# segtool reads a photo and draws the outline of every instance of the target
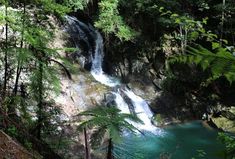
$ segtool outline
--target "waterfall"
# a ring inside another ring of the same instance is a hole
[[[84,38],[83,40],[87,42],[89,47],[93,46],[95,48],[93,49],[89,48],[89,50],[93,50],[91,54],[92,65],[91,68],[91,73],[94,78],[101,83],[109,87],[117,87],[121,84],[118,79],[110,76],[104,73],[102,66],[104,56],[103,45],[103,39],[100,33],[91,26],[83,23],[79,21],[75,18],[68,17],[69,24],[75,25],[78,30],[78,31],[82,36],[79,38]],[[125,87],[126,88],[119,88],[118,91],[112,93],[116,96],[115,101],[117,106],[121,111],[123,113],[131,113],[131,112],[128,105],[124,99],[123,96],[124,95],[129,98],[136,114],[143,122],[144,124],[131,123],[141,131],[147,131],[151,132],[155,134],[160,132],[158,128],[153,125],[151,120],[153,115],[146,101],[140,97],[134,94],[134,92]],[[93,37],[94,44],[93,45],[89,43],[88,36]],[[88,35],[84,37],[85,34],[90,34]]]
[[[132,103],[134,106],[136,115],[142,120],[144,124],[140,124],[132,122],[131,122],[137,129],[151,132],[155,134],[159,133],[160,132],[159,129],[154,126],[151,121],[151,119],[153,116],[153,114],[150,109],[148,105],[145,100],[144,100],[140,97],[136,95],[132,91],[125,88],[126,89],[122,90],[130,99]],[[117,105],[118,109],[120,109],[122,113],[130,113],[130,111],[128,105],[120,94],[120,92],[114,92],[115,96],[116,96],[115,101]],[[158,129],[158,132],[157,130]]]
[[[116,96],[115,101],[117,105],[118,109],[120,109],[122,113],[126,113],[129,114],[130,112],[128,105],[124,100],[120,94],[119,92],[114,92],[112,93]]]
[[[130,90],[125,89],[124,92],[131,100],[132,104],[134,105],[135,111],[135,112],[140,119],[145,123],[141,125],[136,126],[141,130],[145,130],[153,132],[156,130],[156,127],[153,125],[151,120],[153,116],[153,114],[150,109],[146,101],[144,100],[140,97],[136,95]]]
[[[95,79],[101,83],[110,87],[114,87],[120,84],[118,80],[105,74],[103,71],[102,66],[104,54],[103,51],[103,39],[99,32],[97,31],[95,31],[96,35],[95,46],[95,50],[94,57],[92,57],[92,62],[91,73]]]

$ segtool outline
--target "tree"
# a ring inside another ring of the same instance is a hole
[[[120,142],[122,134],[125,130],[135,133],[136,128],[129,122],[132,122],[143,123],[137,116],[130,114],[121,113],[121,111],[115,107],[105,107],[99,106],[83,112],[78,115],[79,116],[84,116],[89,119],[84,120],[79,126],[79,129],[89,128],[94,130],[92,135],[91,138],[91,143],[93,146],[97,146],[101,141],[106,133],[108,134],[108,142],[107,159],[111,159],[114,158],[113,153],[113,144]]]
[[[13,114],[14,117],[21,118],[28,115],[20,116],[16,115],[16,109],[23,110],[23,114],[27,114],[25,106],[28,101],[33,106],[38,119],[34,131],[37,132],[37,136],[40,140],[42,130],[44,123],[47,119],[45,113],[47,110],[46,106],[49,102],[48,97],[49,92],[58,92],[59,88],[59,81],[57,77],[58,73],[58,69],[54,63],[66,69],[66,67],[57,60],[63,58],[57,53],[58,48],[52,48],[48,45],[54,37],[54,27],[49,18],[54,16],[63,17],[69,10],[69,8],[60,4],[53,0],[27,1],[28,0],[16,1],[5,0],[0,2],[4,7],[4,11],[0,10],[0,23],[4,25],[5,37],[2,41],[0,41],[3,46],[0,51],[4,53],[4,57],[1,59],[4,66],[0,68],[4,73],[3,80],[3,85],[1,97],[2,97],[1,104],[4,103],[5,107],[2,108],[6,114]],[[22,83],[20,88],[22,92],[18,95],[20,79]],[[32,6],[36,8],[32,10]],[[20,101],[25,101],[24,104]],[[21,95],[23,94],[30,94],[28,95]],[[33,121],[27,121],[29,123]],[[26,121],[26,119],[21,120]]]
[[[99,7],[99,13],[97,21],[96,20],[95,25],[96,27],[101,29],[106,35],[106,38],[108,34],[115,34],[120,40],[127,41],[131,40],[135,37],[136,33],[136,32],[127,25],[125,23],[123,19],[119,14],[118,8],[119,2],[119,0],[102,0],[98,3]]]

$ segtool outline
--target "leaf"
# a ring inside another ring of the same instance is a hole
[[[227,46],[228,42],[228,41],[224,39],[222,40]]]
[[[103,134],[104,136],[104,132],[107,132],[109,136],[114,142],[115,143],[119,143],[121,140],[121,134],[123,130],[127,130],[131,132],[135,132],[137,130],[133,125],[128,122],[130,121],[140,123],[144,123],[136,116],[131,114],[121,113],[121,111],[115,107],[96,106],[98,107],[92,108],[81,113],[80,112],[78,116],[84,116],[87,118],[77,127],[81,130],[86,127],[86,128],[95,129],[94,134],[91,136],[97,137],[97,139],[92,139],[92,142],[96,143],[100,141],[102,137],[99,135]]]
[[[214,50],[220,47],[220,44],[216,42],[212,42],[212,49]]]
[[[199,33],[196,31],[194,31],[190,33],[190,38],[191,40],[195,40],[199,37]]]
[[[175,13],[170,16],[172,17],[178,17],[179,15]]]
[[[199,45],[198,46],[194,48],[192,47],[188,47],[186,51],[187,51],[188,55],[180,55],[171,57],[168,61],[168,62],[173,63],[177,62],[180,63],[186,63],[191,64],[192,62],[196,64],[201,66],[203,70],[209,69],[211,71],[212,75],[212,79],[214,80],[222,76],[226,77],[226,78],[231,84],[235,79],[235,57],[229,52],[228,52],[226,48],[222,48],[219,44],[220,43],[212,43],[213,47],[214,53],[203,47]]]

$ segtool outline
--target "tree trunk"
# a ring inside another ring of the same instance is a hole
[[[6,20],[5,29],[5,48],[4,63],[4,77],[3,92],[3,99],[5,98],[7,90],[7,86],[8,74],[8,18],[7,20],[8,14],[8,5],[6,1],[5,8],[5,22]]]
[[[16,73],[15,85],[14,86],[13,93],[16,97],[17,94],[19,79],[21,72],[21,68],[22,70],[21,66],[21,62],[18,58],[18,61]],[[22,50],[23,46],[24,34],[25,21],[26,5],[25,1],[24,0],[23,9],[23,18],[22,27],[21,38],[20,47]],[[20,51],[22,51],[21,49]]]
[[[107,159],[113,159],[113,154],[112,153],[113,149],[113,145],[111,137],[108,142],[110,142],[108,144],[108,148]]]
[[[43,69],[42,60],[40,56],[39,65],[39,80],[38,78],[39,82],[38,89],[39,93],[38,96],[39,94],[38,101],[38,114],[37,112],[38,120],[37,136],[38,139],[41,139],[41,133],[43,122]]]
[[[226,1],[224,0],[223,1],[222,7],[223,5],[222,10],[221,23],[221,27],[220,40],[220,44],[222,47],[222,41],[224,29],[224,25],[225,15],[225,7]]]
[[[86,128],[84,128],[84,136],[85,140],[84,138],[85,142],[85,159],[91,159],[90,152],[90,146],[88,140],[89,137],[88,137]]]
[[[179,28],[180,36],[181,40],[180,38],[181,42],[181,48],[182,54],[185,54],[185,47],[184,46],[185,42],[184,38],[185,40],[185,35],[183,33],[183,28],[180,24]]]

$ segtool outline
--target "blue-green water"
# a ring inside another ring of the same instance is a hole
[[[121,159],[159,159],[161,155],[170,156],[170,159],[190,159],[194,158],[199,159],[203,157],[199,157],[200,153],[198,151],[202,150],[206,153],[203,159],[221,159],[221,152],[224,148],[222,144],[217,140],[217,131],[212,129],[205,128],[200,121],[189,123],[176,125],[165,128],[160,134],[162,135],[156,135],[150,134],[142,136],[141,135],[137,136],[126,136],[124,139],[122,144],[116,146],[115,151],[115,156]]]

